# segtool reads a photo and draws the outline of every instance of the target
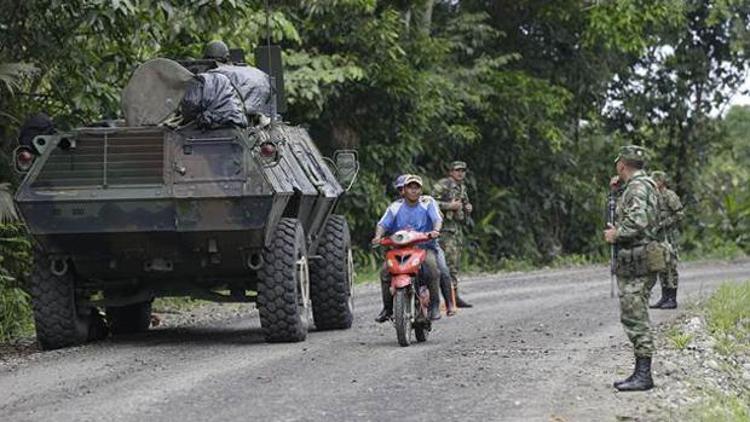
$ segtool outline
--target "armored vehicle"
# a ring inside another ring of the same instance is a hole
[[[319,330],[350,328],[352,321],[352,257],[348,222],[334,212],[345,190],[337,179],[336,162],[323,157],[305,129],[280,122],[276,110],[275,80],[262,71],[245,65],[198,60],[178,63],[167,59],[156,59],[139,66],[123,92],[124,121],[108,122],[72,130],[38,135],[16,151],[16,167],[26,175],[15,197],[16,206],[37,243],[33,273],[29,282],[39,343],[45,350],[80,344],[100,334],[105,321],[113,335],[148,330],[153,298],[165,296],[186,296],[222,302],[256,302],[264,337],[271,342],[303,341],[312,323]],[[345,151],[337,155],[340,163],[356,163],[356,154]],[[228,76],[211,76],[216,71]]]

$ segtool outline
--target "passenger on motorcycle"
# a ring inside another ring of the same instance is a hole
[[[452,287],[451,283],[450,272],[447,263],[445,254],[439,242],[435,242],[435,247],[437,264],[439,271],[439,284],[442,291],[446,308],[446,312],[447,316],[452,316],[456,314],[456,312],[451,291]],[[393,186],[398,192],[398,199],[404,198],[404,182],[409,174],[402,174],[395,179]],[[381,316],[376,319],[380,323]],[[439,215],[443,216],[442,211]]]
[[[433,238],[438,236],[443,220],[436,202],[432,197],[422,195],[422,178],[415,175],[407,175],[404,180],[403,198],[393,202],[387,209],[385,213],[376,226],[375,236],[372,240],[372,244],[378,244],[384,235],[389,235],[400,230],[412,230],[417,232],[430,233]],[[427,255],[420,272],[421,279],[426,283],[430,293],[430,308],[429,315],[431,320],[440,319],[439,302],[439,272],[436,254],[436,242],[435,240],[418,245],[427,251]],[[380,274],[383,309],[375,320],[381,323],[387,321],[393,314],[393,304],[390,289],[390,274],[384,266]]]

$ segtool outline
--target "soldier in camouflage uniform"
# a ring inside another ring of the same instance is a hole
[[[437,200],[444,217],[441,241],[450,273],[450,279],[455,290],[455,305],[460,308],[468,308],[473,306],[461,298],[458,291],[458,276],[460,268],[461,254],[463,247],[463,228],[472,210],[472,205],[469,200],[464,182],[467,166],[465,162],[459,161],[453,161],[449,169],[449,176],[438,181],[433,190],[433,197]],[[446,286],[445,280],[441,280],[441,287],[447,304],[450,300],[450,286]]]
[[[610,182],[612,189],[619,189],[619,193],[614,226],[610,225],[604,232],[604,239],[617,247],[617,266],[616,273],[618,282],[622,324],[626,333],[633,345],[636,362],[633,374],[625,380],[615,382],[614,387],[621,391],[636,391],[647,390],[653,387],[653,381],[651,375],[651,360],[655,349],[648,311],[650,292],[656,280],[656,273],[650,270],[647,260],[646,245],[658,241],[658,206],[659,196],[655,183],[643,170],[646,160],[646,150],[638,146],[626,146],[621,148],[615,162],[618,175]]]
[[[659,273],[659,278],[661,282],[662,292],[661,299],[650,307],[656,309],[675,309],[677,306],[677,300],[678,274],[677,270],[678,254],[678,247],[677,243],[678,235],[678,225],[684,217],[683,206],[678,195],[668,187],[666,173],[659,171],[655,171],[650,175],[656,184],[661,195],[660,202],[660,221],[661,235],[667,242],[669,249],[669,254],[666,271]]]

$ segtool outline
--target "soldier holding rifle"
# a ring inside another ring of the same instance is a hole
[[[455,294],[455,305],[460,308],[468,308],[473,306],[460,297],[458,287],[458,276],[460,268],[461,252],[464,246],[463,229],[473,208],[469,200],[464,182],[467,166],[464,161],[453,161],[449,168],[449,176],[438,181],[434,187],[433,194],[445,216],[441,239],[440,241],[444,249],[450,273],[450,278]],[[450,287],[446,281],[441,279],[441,287],[446,304],[451,300]]]
[[[612,189],[622,189],[622,193],[618,196],[614,224],[608,224],[608,228],[603,233],[605,241],[617,247],[617,266],[616,271],[622,324],[629,339],[633,345],[635,357],[635,368],[633,374],[624,380],[615,382],[614,387],[621,391],[639,391],[651,389],[653,385],[651,373],[651,360],[655,350],[653,336],[648,313],[648,305],[651,289],[655,283],[658,270],[664,267],[664,249],[659,250],[658,226],[659,216],[658,212],[659,195],[655,184],[643,169],[646,163],[647,151],[641,147],[632,145],[621,148],[615,161],[617,176],[610,182]],[[658,262],[659,253],[662,261]]]

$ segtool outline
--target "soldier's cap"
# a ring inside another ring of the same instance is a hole
[[[634,161],[646,162],[648,157],[648,150],[643,147],[635,145],[628,145],[620,148],[617,156],[614,161],[616,163],[621,160]]]
[[[412,183],[416,183],[421,187],[423,186],[423,182],[421,177],[413,174],[407,174],[404,180],[404,185],[402,186],[407,186]]]
[[[399,176],[398,176],[393,183],[393,187],[397,189],[403,188],[405,185],[404,181],[405,181],[408,175],[409,174],[403,174]]]
[[[661,182],[666,183],[668,180],[667,174],[665,172],[661,171],[653,171],[650,176],[656,182]]]
[[[450,170],[467,169],[467,165],[465,162],[461,161],[453,161],[450,165]]]

